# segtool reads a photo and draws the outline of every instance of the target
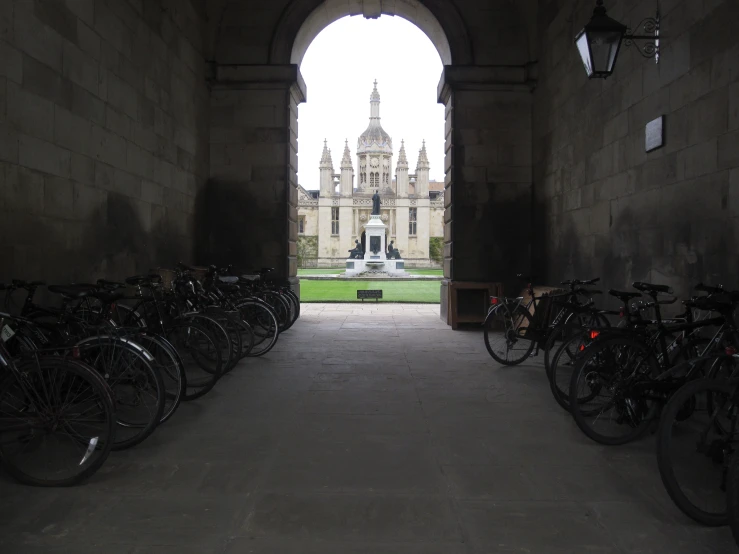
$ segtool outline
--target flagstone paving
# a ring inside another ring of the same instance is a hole
[[[0,551],[7,554],[52,552],[228,554],[349,554],[616,553],[718,554],[736,551],[727,529],[705,529],[684,518],[665,494],[657,470],[652,437],[637,444],[614,448],[601,447],[585,438],[552,399],[539,360],[514,368],[501,368],[488,355],[478,330],[451,331],[438,317],[438,305],[364,304],[304,304],[302,317],[265,358],[245,360],[204,399],[182,405],[176,416],[136,449],[112,454],[105,467],[86,484],[70,489],[36,489],[17,485],[0,475]]]

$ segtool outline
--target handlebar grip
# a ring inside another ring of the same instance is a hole
[[[702,283],[700,283],[693,288],[699,291],[711,293],[716,293],[723,292],[723,286],[719,285],[717,286],[713,286]]]

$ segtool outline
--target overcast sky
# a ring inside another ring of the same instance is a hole
[[[425,139],[431,167],[431,180],[443,181],[444,136],[444,106],[437,103],[437,87],[442,71],[441,59],[428,37],[413,24],[399,17],[384,15],[377,20],[368,20],[360,16],[346,17],[335,22],[322,31],[311,44],[300,68],[308,88],[308,101],[299,107],[299,183],[307,189],[319,189],[319,163],[325,137],[331,149],[335,172],[339,173],[345,138],[349,140],[349,145],[356,174],[356,151],[358,136],[368,127],[370,111],[370,95],[376,78],[381,99],[381,124],[392,137],[394,150],[393,169],[394,174],[401,141],[404,138],[411,172],[415,171],[421,141]]]

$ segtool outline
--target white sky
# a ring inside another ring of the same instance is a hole
[[[375,20],[368,20],[360,16],[342,18],[324,29],[311,44],[300,68],[307,85],[308,101],[299,107],[299,162],[298,181],[304,188],[317,190],[319,186],[319,165],[325,137],[332,152],[335,172],[339,173],[345,138],[349,140],[349,146],[355,171],[357,138],[368,127],[370,111],[370,95],[376,78],[381,99],[381,124],[392,137],[394,150],[393,169],[394,174],[401,142],[404,138],[411,173],[415,170],[421,143],[425,139],[431,168],[430,173],[431,180],[443,181],[444,137],[444,106],[437,103],[437,87],[442,71],[442,62],[430,39],[413,24],[402,18],[385,15]]]

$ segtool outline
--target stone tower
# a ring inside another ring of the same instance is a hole
[[[396,193],[399,198],[407,197],[409,190],[409,167],[404,142],[405,141],[401,141],[401,145],[396,172],[397,179],[396,184]]]
[[[353,189],[354,171],[347,139],[345,143],[345,148],[341,162],[340,193],[343,196],[351,196],[353,193]]]
[[[393,154],[392,139],[386,131],[381,127],[380,108],[380,95],[377,89],[377,81],[375,81],[373,90],[370,99],[371,108],[369,126],[360,136],[358,140],[357,153],[358,166],[359,170],[358,190],[362,192],[386,191],[392,192],[392,160]]]
[[[334,193],[333,176],[334,170],[331,156],[331,152],[327,145],[326,139],[324,142],[324,147],[319,167],[320,169],[320,196],[330,197]]]
[[[416,179],[415,194],[422,198],[428,197],[429,191],[429,183],[430,167],[424,139],[423,145],[419,153],[416,172]]]

